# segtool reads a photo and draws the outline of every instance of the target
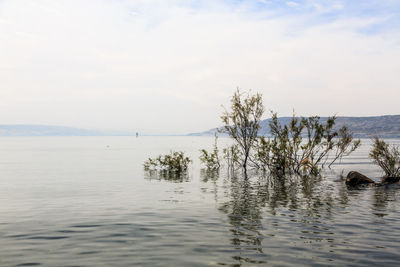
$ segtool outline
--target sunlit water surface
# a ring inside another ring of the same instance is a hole
[[[339,174],[357,170],[377,180],[383,173],[368,160],[369,140],[363,140],[363,145],[357,152],[325,174],[323,178],[306,181],[298,179],[283,184],[256,174],[247,181],[239,177],[228,177],[224,171],[218,176],[208,174],[201,170],[198,158],[200,148],[211,148],[214,138],[200,137],[1,137],[0,145],[0,265],[5,266],[187,266],[224,265],[233,266],[296,265],[397,266],[400,259],[400,216],[398,199],[400,190],[397,185],[357,190],[347,190]],[[171,151],[182,150],[193,158],[188,177],[176,180],[144,173],[142,165],[146,158]],[[222,138],[219,143],[224,146],[229,140]],[[388,141],[398,143],[398,139]]]

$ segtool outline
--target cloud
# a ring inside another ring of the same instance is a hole
[[[345,115],[370,115],[399,112],[396,101],[400,96],[397,76],[400,65],[399,29],[395,23],[398,16],[393,13],[399,5],[367,0],[359,7],[366,12],[359,13],[349,1],[325,1],[318,7],[319,1],[291,1],[298,4],[294,9],[281,1],[113,1],[108,0],[96,1],[37,1],[7,0],[0,3],[0,98],[0,123],[44,123],[85,127],[127,129],[155,132],[191,132],[213,127],[219,124],[220,104],[229,105],[229,97],[237,86],[263,92],[266,106],[288,116],[294,107],[298,114]],[[367,13],[372,8],[376,8],[374,13]]]
[[[296,7],[300,5],[296,2],[292,1],[288,1],[287,3],[286,1],[286,5],[290,7]]]

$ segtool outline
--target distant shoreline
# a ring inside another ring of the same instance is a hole
[[[346,116],[340,117],[338,116],[336,120],[335,128],[339,128],[345,125],[353,132],[353,136],[357,138],[371,138],[375,136],[382,138],[400,138],[400,115],[384,115],[382,116],[354,117]],[[269,136],[269,123],[271,119],[265,119],[260,122],[261,127],[260,132],[259,130],[260,135]],[[203,132],[193,133],[187,134],[190,136],[213,136],[216,132],[218,128],[214,128]],[[293,117],[279,117],[278,119],[282,125],[287,125],[292,118]],[[327,121],[328,117],[321,117],[321,122]]]
[[[337,118],[335,127],[341,127],[346,124],[352,132],[354,137],[359,138],[371,138],[375,136],[382,138],[387,138],[391,139],[400,138],[400,115],[385,115],[381,116],[357,117],[342,116]],[[136,132],[106,130],[95,130],[71,127],[62,126],[18,124],[14,125],[8,124],[6,125],[0,125],[0,137],[3,136],[131,136],[135,136]],[[217,127],[209,130],[201,132],[185,134],[139,134],[139,138],[141,136],[212,136],[216,133]],[[269,136],[269,121],[272,119],[265,119],[260,122],[261,128],[259,132],[260,135]],[[279,119],[282,125],[288,124],[288,123],[292,117],[280,117]],[[321,117],[322,122],[326,121],[328,117]],[[219,133],[218,136],[225,136]]]

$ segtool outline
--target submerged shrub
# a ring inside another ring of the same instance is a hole
[[[400,150],[398,146],[391,146],[384,141],[375,136],[372,149],[369,155],[372,160],[380,167],[381,167],[387,177],[396,177],[400,176]]]
[[[250,95],[250,93],[244,94],[237,89],[231,99],[231,111],[226,110],[221,117],[223,124],[222,132],[227,133],[232,138],[233,138],[238,146],[236,148],[240,150],[241,156],[239,159],[243,168],[245,173],[247,168],[248,162],[250,158],[252,149],[258,136],[258,131],[260,128],[260,120],[264,111],[264,107],[262,101],[262,95],[258,93],[254,95]]]
[[[217,144],[218,137],[216,134],[215,137],[214,146],[212,152],[208,152],[207,150],[203,149],[200,150],[201,153],[200,158],[201,163],[205,164],[208,171],[209,170],[218,170],[220,167],[219,152]]]
[[[172,152],[169,154],[165,155],[161,155],[153,159],[149,158],[144,164],[144,169],[147,170],[159,170],[179,173],[187,170],[188,166],[188,165],[191,161],[190,158],[185,156],[183,152]]]
[[[293,175],[318,175],[325,166],[330,167],[333,163],[350,154],[360,146],[360,140],[354,140],[353,135],[346,126],[335,129],[336,116],[330,117],[323,123],[319,116],[305,117],[293,117],[287,125],[282,125],[279,120],[277,114],[272,112],[272,118],[269,124],[270,130],[270,138],[259,136],[260,123],[264,110],[261,94],[250,95],[250,93],[244,94],[237,90],[232,97],[230,111],[225,110],[221,117],[223,125],[221,132],[227,133],[234,141],[234,145],[223,150],[224,157],[228,162],[228,169],[235,169],[237,165],[243,167],[246,177],[246,170],[248,166],[267,171],[276,176]],[[212,165],[213,157],[204,150],[202,159]]]
[[[223,156],[227,163],[228,170],[233,170],[240,166],[240,159],[242,155],[241,151],[239,149],[238,144],[235,144],[223,149]]]
[[[256,144],[256,152],[254,156],[254,161],[257,167],[268,170],[273,174],[279,176],[295,174],[308,175],[317,175],[326,164],[330,167],[334,162],[343,157],[348,155],[358,148],[360,144],[360,140],[353,140],[353,136],[346,126],[343,127],[336,131],[333,128],[335,124],[336,116],[331,117],[324,123],[320,122],[320,117],[316,116],[305,118],[306,117],[297,118],[294,115],[288,125],[282,125],[279,121],[276,113],[272,113],[272,118],[270,122],[270,138],[260,137]]]

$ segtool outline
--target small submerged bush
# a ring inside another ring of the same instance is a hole
[[[240,150],[238,144],[233,144],[235,145],[232,145],[223,149],[223,158],[226,160],[228,169],[232,171],[238,168],[239,167],[241,167],[240,162],[241,155],[242,155]]]
[[[400,177],[400,148],[397,146],[390,145],[385,142],[377,137],[375,137],[372,149],[369,155],[372,160],[385,172],[385,176],[390,177]]]
[[[218,170],[220,167],[219,152],[217,144],[218,137],[215,134],[215,140],[213,150],[210,152],[204,149],[201,149],[200,152],[201,153],[200,158],[201,163],[205,164],[207,170]]]
[[[200,153],[201,153],[200,158],[201,163],[205,165],[205,170],[201,170],[213,176],[216,174],[218,174],[221,167],[221,165],[219,153],[219,149],[217,143],[218,137],[215,133],[215,140],[212,152],[201,148]],[[226,161],[228,171],[233,171],[238,168],[242,167],[241,162],[242,153],[240,149],[238,143],[233,145],[229,146],[222,149],[222,158]]]
[[[155,158],[154,159],[150,158],[144,163],[144,169],[149,171],[152,170],[156,170],[172,172],[179,173],[186,171],[188,167],[188,165],[191,161],[190,158],[185,156],[183,152],[172,152],[169,154],[165,155],[161,155]]]

